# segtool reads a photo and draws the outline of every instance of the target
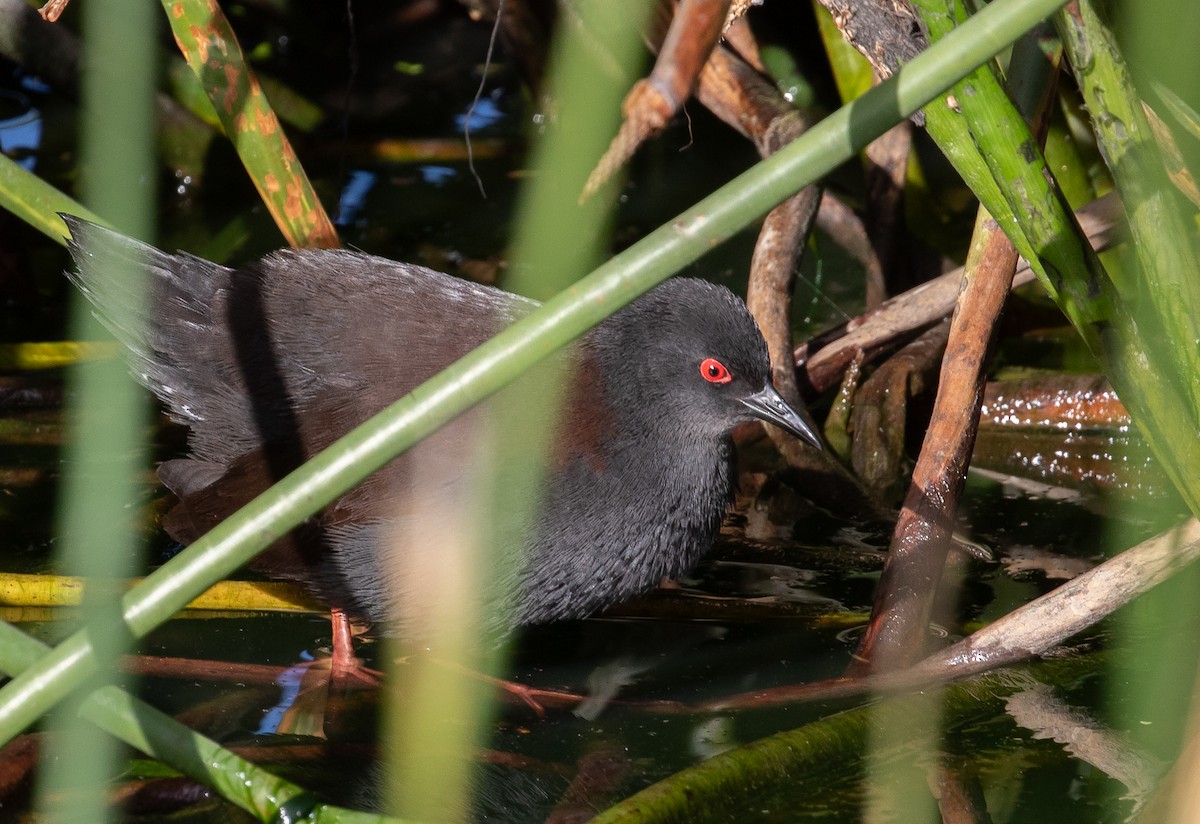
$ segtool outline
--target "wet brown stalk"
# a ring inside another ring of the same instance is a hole
[[[947,341],[949,322],[943,321],[918,337],[885,362],[862,383],[855,393],[849,428],[853,436],[850,449],[850,459],[855,475],[881,500],[895,501],[902,490],[905,440],[909,399],[925,392],[935,379]]]
[[[797,406],[802,396],[790,355],[794,348],[790,321],[792,293],[803,245],[815,221],[822,191],[814,184],[775,207],[766,217],[753,254],[746,303],[759,325],[768,344],[774,385],[785,399]],[[762,157],[769,156],[801,135],[810,126],[806,118],[751,66],[724,46],[717,46],[701,73],[697,96],[708,109],[753,142]],[[806,448],[791,437],[768,426],[769,435],[789,466],[819,473],[830,482],[821,485],[833,504],[867,500],[866,494],[844,468],[825,453]]]
[[[871,622],[849,670],[852,675],[895,670],[916,661],[924,652],[933,600],[947,560],[956,510],[975,437],[984,388],[986,355],[1012,282],[1018,256],[1015,248],[991,219],[979,224],[978,254],[968,264],[963,288],[954,312],[932,417],[901,512],[878,588]]]
[[[900,251],[904,242],[904,186],[912,140],[912,124],[905,120],[868,145],[864,152],[866,163],[864,179],[866,185],[865,208],[865,224],[879,270],[867,269],[866,307],[871,310],[881,305],[888,293],[887,276],[895,280],[907,267],[901,267]]]

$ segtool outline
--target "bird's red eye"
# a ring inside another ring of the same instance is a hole
[[[728,383],[732,380],[732,376],[726,366],[719,361],[711,357],[705,359],[700,363],[699,370],[703,378],[707,381],[718,384],[724,384]]]

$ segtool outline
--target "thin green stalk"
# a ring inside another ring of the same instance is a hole
[[[73,214],[102,225],[111,225],[93,212],[26,169],[4,154],[0,152],[0,206],[64,246],[66,242],[65,224],[56,216],[60,212]]]
[[[147,397],[133,384],[119,359],[76,363],[69,375],[68,430],[55,562],[57,568],[89,579],[80,610],[93,648],[99,651],[101,674],[94,687],[112,680],[115,659],[127,651],[130,639],[122,627],[111,589],[100,582],[130,578],[139,559],[136,501],[142,472],[148,461],[144,440],[151,416]],[[80,183],[83,199],[126,231],[144,237],[152,235],[155,211],[154,87],[157,69],[152,38],[156,11],[135,0],[122,1],[83,9],[83,59],[90,69],[82,75],[82,113]],[[54,721],[60,732],[43,747],[37,786],[39,812],[80,823],[112,821],[114,813],[106,802],[107,782],[120,757],[117,742],[64,709]],[[71,309],[72,340],[107,338],[83,296],[76,294]],[[106,273],[130,295],[142,294],[142,272],[131,270]],[[139,315],[135,306],[125,304],[123,324]]]
[[[1185,83],[1196,75],[1196,52],[1162,47],[1165,38],[1194,43],[1195,20],[1164,4],[1130,4],[1119,10],[1124,16],[1119,44],[1109,22],[1091,0],[1083,0],[1065,9],[1055,20],[1075,69],[1075,78],[1089,113],[1098,146],[1124,204],[1131,240],[1122,285],[1137,324],[1126,333],[1144,346],[1146,359],[1125,365],[1117,389],[1194,512],[1200,512],[1200,478],[1194,457],[1182,453],[1200,436],[1200,354],[1197,329],[1200,303],[1194,208],[1171,184],[1120,47],[1130,48],[1128,63],[1140,66],[1143,79],[1150,63],[1158,80]],[[1200,582],[1200,570],[1190,569],[1139,599],[1136,609],[1122,610],[1114,623],[1115,647],[1125,653],[1125,674],[1107,682],[1111,715],[1138,742],[1166,761],[1175,758],[1192,732],[1179,724],[1193,698],[1197,655],[1194,633],[1162,631],[1164,627],[1194,627],[1200,611],[1194,594]],[[1122,498],[1134,520],[1154,518],[1147,510],[1162,503]],[[1155,54],[1136,54],[1139,43]],[[1153,33],[1153,39],[1141,40],[1138,32]]]
[[[1023,117],[1012,104],[993,66],[985,64],[955,85],[944,101],[926,108],[928,131],[984,206],[993,215],[1052,296],[1066,307],[1068,316],[1095,353],[1104,349],[1096,323],[1112,319],[1111,284],[1097,285],[1108,278],[1081,234],[1070,210],[1052,181],[1037,143]],[[961,0],[916,0],[915,5],[934,41],[949,35],[967,20]]]
[[[499,612],[512,604],[511,582],[518,580],[512,569],[525,563],[519,555],[524,528],[538,502],[538,494],[563,391],[562,363],[555,363],[524,382],[518,398],[509,392],[498,399],[488,422],[473,433],[481,443],[466,474],[442,465],[413,467],[421,487],[438,490],[418,511],[442,510],[430,530],[413,523],[406,531],[406,557],[427,551],[438,559],[439,580],[424,588],[429,596],[426,625],[431,628],[420,644],[437,649],[437,660],[418,655],[390,671],[388,697],[388,811],[424,821],[457,821],[467,816],[477,764],[473,756],[491,730],[493,692],[474,679],[465,679],[441,662],[449,660],[460,670],[501,674],[505,650],[480,640],[488,637],[487,627],[509,625],[511,616],[481,614],[484,606]],[[558,27],[545,89],[546,98],[562,102],[556,120],[541,133],[533,151],[532,174],[522,189],[512,261],[504,286],[517,293],[541,299],[559,292],[595,267],[608,249],[614,186],[580,205],[577,200],[590,171],[618,130],[621,96],[633,78],[613,76],[596,63],[598,48],[616,66],[635,66],[643,54],[641,20],[626,11],[614,16],[612,0],[577,0],[572,8],[588,25]],[[436,482],[433,476],[448,471],[478,486],[461,501],[446,491],[460,486]]]
[[[126,629],[139,638],[167,619],[211,583],[229,574],[287,531],[437,427],[514,380],[525,371],[761,215],[787,197],[837,167],[901,119],[909,115],[1060,6],[1063,0],[998,0],[905,67],[897,75],[823,121],[798,140],[620,254],[578,283],[339,441],[155,572],[122,599]],[[0,691],[0,742],[9,740],[67,694],[93,670],[94,660],[86,635],[76,634]]]

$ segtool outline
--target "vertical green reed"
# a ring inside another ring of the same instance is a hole
[[[439,466],[423,467],[417,485],[456,489],[463,499],[430,503],[441,512],[427,539],[419,528],[405,537],[411,553],[437,555],[440,580],[429,585],[445,588],[437,595],[429,655],[406,656],[406,665],[394,668],[389,677],[388,735],[390,758],[388,774],[389,813],[421,820],[462,821],[469,815],[476,749],[485,745],[493,716],[490,687],[461,674],[464,670],[501,675],[505,656],[486,628],[507,623],[512,593],[523,557],[499,548],[521,546],[524,527],[537,502],[543,454],[552,445],[562,372],[557,362],[537,369],[512,392],[500,393],[494,415],[481,429],[474,469],[464,491],[449,477],[439,486]],[[641,54],[640,25],[652,4],[588,0],[572,7],[586,27],[561,26],[554,45],[540,114],[531,125],[536,131],[529,182],[522,191],[506,289],[543,300],[564,290],[606,258],[613,186],[582,205],[577,201],[587,175],[617,130],[622,95],[633,82]],[[481,593],[484,599],[489,615],[479,610]]]
[[[1200,351],[1200,318],[1186,295],[1194,289],[1200,274],[1192,264],[1179,265],[1176,261],[1194,257],[1195,232],[1194,209],[1168,181],[1153,145],[1134,145],[1135,129],[1125,121],[1140,113],[1143,99],[1171,126],[1194,176],[1200,172],[1200,153],[1192,136],[1173,119],[1170,109],[1152,92],[1158,83],[1184,98],[1194,109],[1200,100],[1194,79],[1200,76],[1200,56],[1192,46],[1200,36],[1200,7],[1189,0],[1165,0],[1154,3],[1116,4],[1098,9],[1113,16],[1108,21],[1122,50],[1118,55],[1094,42],[1087,51],[1096,57],[1089,68],[1090,80],[1110,103],[1103,121],[1124,143],[1102,144],[1105,152],[1119,155],[1109,161],[1132,224],[1134,252],[1124,257],[1132,282],[1133,304],[1143,335],[1150,338],[1163,361],[1186,364]],[[1128,732],[1130,742],[1168,763],[1176,758],[1199,709],[1195,682],[1200,645],[1195,629],[1200,618],[1200,569],[1193,565],[1117,614],[1113,639],[1119,655],[1105,684],[1110,716],[1115,727]],[[1135,524],[1153,518],[1162,503],[1125,495],[1118,502],[1127,520]],[[1196,513],[1197,466],[1182,467],[1182,494]],[[1181,394],[1195,398],[1200,376],[1181,364],[1173,378],[1185,386]],[[1115,552],[1132,542],[1120,533],[1109,536],[1109,544]],[[1137,98],[1118,81],[1125,70],[1136,87]],[[1195,419],[1196,411],[1184,409],[1178,417]],[[1169,309],[1152,316],[1152,308],[1161,305]],[[1167,220],[1160,218],[1163,208],[1172,212]],[[1174,810],[1172,820],[1181,820],[1182,811]]]
[[[150,414],[146,398],[129,377],[123,360],[114,359],[78,365],[70,374],[69,438],[65,453],[65,477],[60,505],[61,543],[56,562],[59,570],[88,577],[82,620],[93,629],[92,640],[104,660],[94,686],[114,680],[113,660],[128,647],[128,638],[111,619],[121,604],[110,584],[132,576],[140,560],[137,523],[139,519],[137,474],[147,465],[143,439]],[[153,113],[157,47],[152,38],[158,7],[134,0],[82,4],[84,39],[82,80],[83,114],[79,140],[82,201],[122,230],[139,237],[150,237],[154,223],[154,193],[157,177],[154,164]],[[76,822],[109,821],[105,782],[116,763],[120,742],[79,717],[69,701],[53,714],[50,726],[58,730],[45,747],[38,788],[38,808],[53,820]],[[106,336],[81,295],[75,294],[72,309],[72,338],[89,339]],[[131,295],[142,293],[134,271],[113,271],[108,276],[122,281]],[[123,322],[136,320],[138,307],[130,304]]]

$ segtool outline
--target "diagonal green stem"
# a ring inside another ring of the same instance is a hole
[[[775,156],[759,164],[622,253],[512,327],[336,443],[146,579],[122,599],[127,632],[141,638],[213,582],[232,572],[281,535],[451,418],[513,381],[518,375],[727,238],[789,196],[846,161],[898,121],[912,113],[1058,8],[1064,0],[998,0],[865,96],[838,111]],[[0,691],[0,741],[8,741],[83,681],[95,665],[85,633],[77,633]]]
[[[0,207],[4,208],[62,245],[66,243],[63,223],[56,215],[60,212],[66,212],[103,225],[111,225],[102,218],[2,153],[0,153]]]
[[[78,715],[128,744],[214,789],[224,798],[263,821],[282,821],[287,809],[312,809],[312,821],[328,820],[400,824],[399,820],[316,805],[304,788],[282,779],[240,757],[116,687],[108,686],[95,691],[80,701]],[[11,673],[19,672],[32,665],[50,649],[47,645],[4,623],[0,623],[0,670]]]
[[[336,231],[315,192],[257,78],[247,62],[230,24],[217,3],[198,0],[164,0],[164,6],[179,49],[211,100],[216,113],[267,208],[291,246],[332,248],[339,245]]]

